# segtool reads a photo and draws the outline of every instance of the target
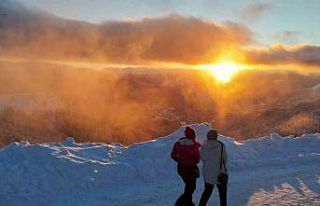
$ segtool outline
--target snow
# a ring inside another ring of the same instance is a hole
[[[176,173],[176,165],[170,158],[170,154],[173,144],[183,134],[184,126],[170,135],[150,141],[132,145],[127,147],[119,144],[88,143],[84,144],[77,143],[71,138],[66,138],[63,142],[47,144],[31,144],[27,142],[17,142],[0,149],[0,205],[13,206],[36,205],[80,206],[88,205],[93,206],[108,205],[112,206],[131,205],[140,205],[163,206],[172,205],[183,189],[181,180]],[[283,137],[274,133],[265,137],[238,142],[229,137],[221,136],[221,140],[226,144],[230,162],[229,166],[230,178],[228,200],[230,205],[320,205],[320,134],[307,134],[297,138],[291,137]],[[207,123],[191,125],[196,131],[199,142],[203,142],[207,131],[211,128]],[[203,187],[203,180],[199,178],[197,188],[194,197],[198,203]],[[217,189],[211,198],[209,205],[218,204]]]

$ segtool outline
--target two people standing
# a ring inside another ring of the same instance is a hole
[[[220,199],[220,206],[227,206],[227,183],[228,179],[227,172],[227,153],[224,144],[218,140],[218,133],[214,130],[210,130],[207,134],[207,140],[200,148],[200,144],[195,141],[195,131],[190,127],[186,127],[185,132],[185,137],[180,138],[175,144],[172,151],[171,156],[177,163],[177,170],[185,185],[184,193],[177,199],[175,206],[191,206],[195,205],[192,200],[192,195],[196,188],[196,179],[200,176],[197,164],[201,159],[203,163],[203,167],[202,172],[205,185],[205,189],[202,194],[200,201],[199,206],[205,206],[207,203],[212,193],[214,186],[217,185]]]

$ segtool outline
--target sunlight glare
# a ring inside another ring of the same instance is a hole
[[[223,63],[219,64],[215,64],[206,66],[206,68],[209,72],[213,74],[214,76],[218,81],[226,83],[230,81],[235,74],[241,69],[239,65],[232,63]]]

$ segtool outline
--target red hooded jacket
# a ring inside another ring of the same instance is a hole
[[[171,156],[172,159],[181,164],[187,165],[190,166],[196,166],[198,162],[199,164],[200,158],[200,151],[199,153],[200,144],[195,141],[195,132],[192,128],[188,127],[186,127],[185,132],[185,137],[180,138],[175,144],[172,151]]]

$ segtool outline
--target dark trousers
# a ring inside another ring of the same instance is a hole
[[[198,178],[199,174],[198,175],[198,170],[197,166],[188,166],[180,164],[178,164],[177,171],[178,169],[178,173],[181,177],[185,185],[184,192],[176,201],[175,206],[194,206],[192,199],[193,194],[196,188],[196,178]]]
[[[196,178],[190,179],[188,179],[182,178],[184,182],[185,185],[184,192],[177,200],[175,204],[175,206],[185,206],[183,205],[189,206],[193,206],[194,204],[192,200],[192,197],[194,192],[196,188]]]
[[[206,206],[207,203],[212,193],[214,188],[214,184],[211,184],[205,183],[205,189],[203,193],[202,194],[200,201],[199,206]],[[227,184],[217,184],[219,194],[220,202],[220,206],[227,206]]]

